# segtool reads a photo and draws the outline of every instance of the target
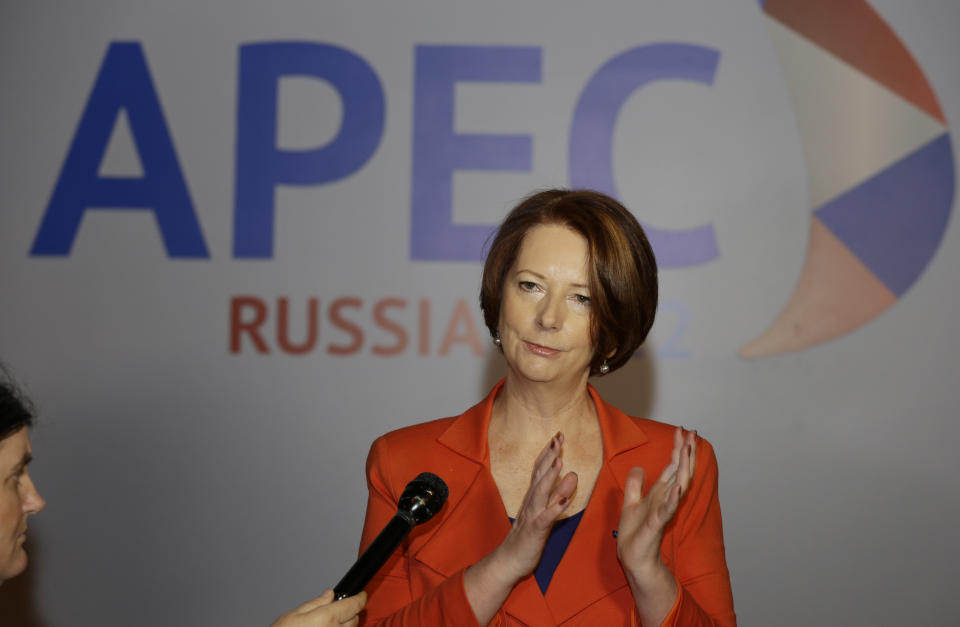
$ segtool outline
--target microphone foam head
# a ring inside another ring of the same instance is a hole
[[[399,512],[412,520],[414,524],[419,524],[428,520],[442,508],[448,496],[448,487],[441,478],[431,472],[423,472],[407,484],[399,501]]]

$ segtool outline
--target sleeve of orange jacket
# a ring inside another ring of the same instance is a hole
[[[378,572],[367,587],[368,601],[365,610],[361,615],[361,626],[430,626],[447,624],[479,627],[466,596],[463,580],[465,568],[415,599],[411,587],[409,568],[409,543],[405,541]],[[360,549],[361,554],[395,514],[400,494],[404,486],[396,486],[389,475],[389,455],[387,440],[382,437],[373,443],[368,456],[366,470],[369,495]]]
[[[718,496],[718,471],[716,457],[709,442],[698,438],[695,474],[689,490],[677,512],[676,526],[672,535],[673,547],[673,559],[668,564],[677,580],[679,589],[677,598],[670,612],[662,624],[672,626],[736,626],[729,575],[725,560],[721,514]]]

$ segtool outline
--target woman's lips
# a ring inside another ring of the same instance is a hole
[[[533,353],[538,355],[547,357],[552,356],[561,352],[561,351],[555,349],[530,342],[524,342],[528,350]]]

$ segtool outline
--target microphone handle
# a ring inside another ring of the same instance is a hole
[[[400,544],[404,538],[412,529],[415,523],[398,513],[389,522],[334,588],[335,599],[339,600],[359,593]]]

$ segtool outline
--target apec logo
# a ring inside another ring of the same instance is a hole
[[[894,304],[915,283],[933,257],[946,229],[954,198],[954,160],[946,120],[934,92],[902,42],[876,12],[863,0],[769,0],[761,2],[796,110],[806,159],[812,214],[807,256],[801,276],[787,305],[768,329],[738,352],[744,357],[761,357],[800,349],[835,339],[867,323]]]
[[[762,3],[796,109],[805,153],[813,216],[806,265],[788,305],[767,331],[740,351],[745,358],[776,354],[828,341],[861,326],[890,306],[917,280],[937,249],[950,215],[954,188],[952,148],[944,116],[919,67],[883,20],[863,1],[844,2],[840,11],[834,3],[821,1],[770,1]],[[274,196],[277,185],[319,185],[343,179],[360,170],[377,151],[386,124],[383,85],[372,66],[351,50],[322,43],[272,42],[240,46],[237,110],[233,257],[265,260],[273,257]],[[87,208],[146,209],[153,212],[169,257],[210,258],[142,48],[138,43],[113,43],[107,51],[31,250],[32,255],[68,256]],[[418,46],[415,51],[410,250],[412,260],[476,260],[492,227],[453,224],[453,176],[456,170],[525,171],[532,169],[532,136],[454,133],[455,87],[458,82],[541,82],[542,50],[536,47]],[[612,158],[615,124],[623,103],[640,88],[660,80],[685,80],[711,86],[721,56],[716,50],[683,42],[642,45],[614,56],[596,71],[581,91],[570,125],[568,160],[570,186],[595,188],[617,197]],[[326,81],[342,98],[343,119],[336,135],[326,144],[310,150],[283,150],[276,146],[279,81],[285,76],[306,76]],[[710,262],[720,255],[711,223],[684,230],[667,230],[644,224],[662,267],[682,267]],[[125,111],[143,168],[143,177],[100,177],[98,171],[120,111]]]

